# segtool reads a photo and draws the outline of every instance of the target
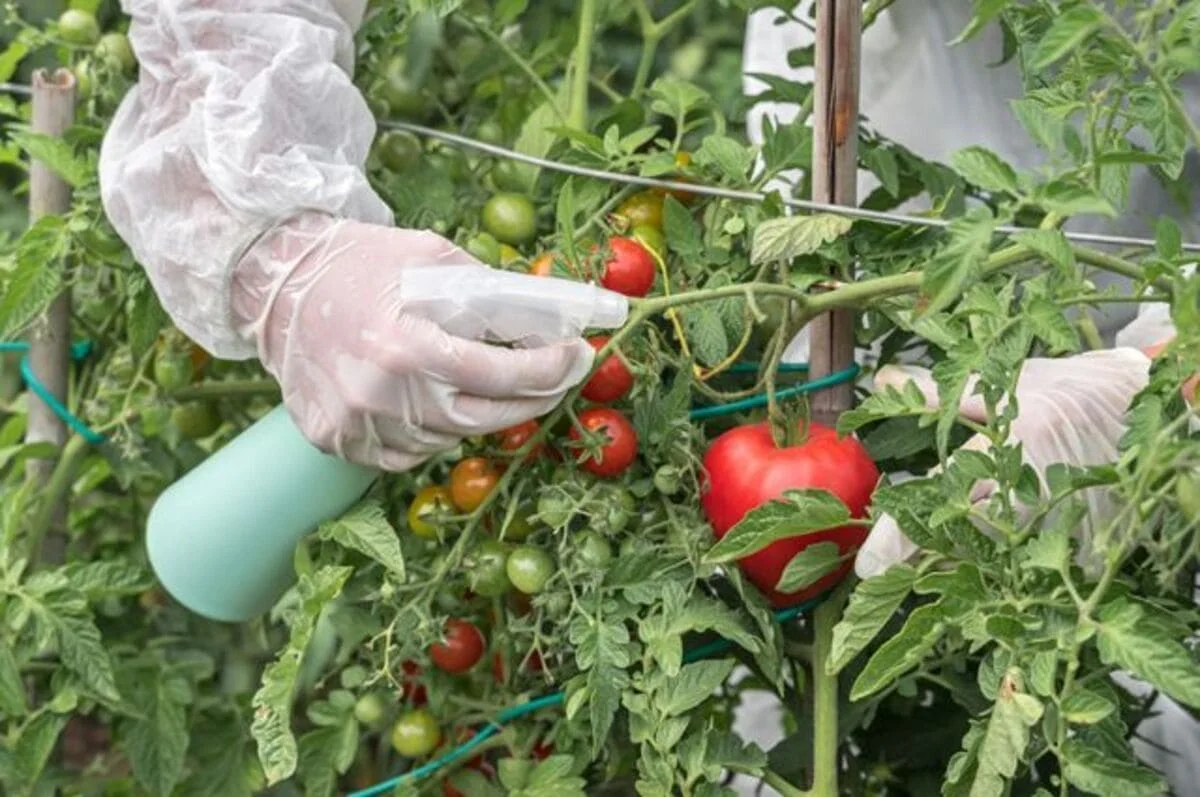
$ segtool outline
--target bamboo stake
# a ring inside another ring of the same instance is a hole
[[[848,206],[856,205],[859,84],[861,52],[862,4],[856,0],[818,0],[816,27],[813,132],[812,200]],[[817,379],[850,367],[854,363],[855,319],[853,311],[836,311],[816,318],[810,326],[810,354],[811,378]],[[839,415],[852,405],[854,393],[854,383],[847,382],[816,393],[811,400],[813,419],[827,425],[835,425]]]
[[[70,360],[70,320],[71,298],[69,289],[64,289],[53,301],[43,316],[35,323],[30,338],[30,366],[33,373],[52,395],[65,404],[67,395]],[[32,133],[48,136],[61,136],[73,124],[76,99],[76,80],[69,70],[59,69],[52,74],[40,69],[33,76],[32,109]],[[30,167],[30,189],[29,210],[32,223],[48,215],[67,213],[71,205],[71,190],[69,185],[43,163],[33,160]],[[67,440],[67,426],[47,404],[30,391],[28,398],[28,422],[26,437],[27,442],[50,442],[61,447]],[[49,480],[56,464],[51,459],[29,462],[29,478],[44,484]],[[53,561],[61,558],[64,541],[58,533],[47,535],[43,556]],[[64,501],[54,511],[54,529],[59,530],[65,520],[66,506]]]

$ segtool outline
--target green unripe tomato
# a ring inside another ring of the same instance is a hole
[[[392,171],[402,172],[414,165],[424,153],[420,140],[414,135],[406,131],[387,131],[380,135],[376,143],[376,153],[383,166]]]
[[[118,32],[110,32],[101,36],[94,51],[95,57],[99,60],[109,62],[118,70],[124,73],[132,72],[137,65],[136,58],[126,34]]]
[[[578,533],[574,538],[575,554],[586,567],[593,570],[600,570],[606,567],[611,561],[613,557],[611,544],[602,535],[589,530]]]
[[[494,236],[486,232],[480,232],[468,241],[465,248],[467,252],[485,264],[496,265],[500,263],[501,257],[501,245]]]
[[[376,730],[381,727],[386,718],[387,708],[384,699],[377,693],[369,693],[360,697],[355,704],[354,711],[355,717],[359,723],[370,729]]]
[[[194,373],[192,363],[185,353],[165,348],[156,353],[153,367],[154,379],[158,386],[167,392],[173,392],[187,386],[191,381]]]
[[[653,479],[655,487],[659,492],[665,496],[671,496],[679,491],[681,484],[681,475],[676,467],[669,465],[664,465],[656,470]]]
[[[536,236],[537,228],[536,210],[533,204],[525,195],[509,192],[493,195],[484,206],[482,213],[482,222],[485,229],[499,241],[516,246],[529,242]]]
[[[494,165],[490,173],[491,182],[499,192],[518,192],[524,190],[527,186],[521,163],[505,158]]]
[[[391,742],[394,749],[401,755],[408,758],[420,758],[428,755],[436,749],[441,740],[441,730],[439,724],[429,712],[423,709],[417,709],[406,713],[398,719],[392,729]]]
[[[507,593],[511,587],[510,580],[506,573],[506,566],[509,555],[508,547],[502,543],[492,540],[481,542],[476,549],[469,565],[469,582],[472,590],[483,597],[498,597]]]
[[[508,557],[506,568],[508,579],[517,590],[530,595],[540,593],[553,574],[554,566],[553,559],[542,549],[529,545],[522,545],[513,550]]]
[[[179,431],[185,440],[196,440],[208,437],[215,433],[221,424],[221,418],[214,405],[208,402],[192,402],[175,407],[171,412],[171,422]]]
[[[59,34],[64,41],[74,46],[88,46],[96,43],[100,36],[100,28],[96,18],[92,13],[79,9],[67,9],[58,19],[57,26]]]
[[[540,521],[553,528],[559,528],[567,524],[573,515],[571,502],[563,496],[548,494],[540,497],[537,504],[537,514]]]
[[[628,490],[615,485],[603,491],[589,508],[591,515],[591,525],[594,530],[607,536],[616,536],[626,528],[637,512],[636,501]]]

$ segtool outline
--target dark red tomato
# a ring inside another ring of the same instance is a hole
[[[431,659],[437,667],[445,672],[453,674],[463,673],[475,666],[482,657],[485,649],[485,641],[481,631],[472,623],[459,619],[452,619],[447,622],[444,634],[444,640],[431,646],[430,651]]]
[[[780,448],[775,445],[768,423],[736,427],[717,438],[706,452],[703,463],[707,478],[700,497],[703,509],[719,540],[750,511],[770,501],[781,498],[786,490],[819,489],[828,491],[841,500],[855,518],[864,518],[880,474],[863,446],[853,437],[839,439],[835,430],[810,422],[807,439],[799,445]],[[748,578],[778,607],[793,605],[823,592],[844,578],[852,566],[851,560],[808,587],[790,595],[774,590],[785,568],[796,554],[813,544],[829,540],[836,543],[844,556],[861,546],[869,530],[855,524],[779,541],[738,561]]]
[[[604,267],[600,282],[605,288],[630,297],[643,297],[649,292],[653,285],[655,277],[655,262],[652,255],[635,238],[615,237],[609,240],[608,244],[611,254]]]
[[[427,704],[427,692],[425,687],[418,679],[421,673],[419,665],[409,659],[401,664],[405,677],[403,681],[405,688],[403,697],[409,700],[414,707],[419,707]]]
[[[553,754],[554,748],[552,744],[539,741],[534,747],[531,752],[534,759],[541,761],[544,760]]]
[[[588,400],[597,403],[610,403],[623,397],[633,385],[633,375],[619,355],[613,354],[605,358],[596,369],[582,390],[582,396]],[[596,336],[588,339],[589,343],[598,354],[610,341],[608,336]]]
[[[583,428],[589,432],[604,434],[609,441],[601,447],[596,458],[590,453],[586,453],[584,460],[580,463],[580,467],[596,476],[611,478],[618,476],[630,467],[636,458],[638,442],[636,431],[623,414],[610,408],[591,408],[579,414],[579,421]],[[578,443],[583,437],[578,427],[572,427],[569,437]]]

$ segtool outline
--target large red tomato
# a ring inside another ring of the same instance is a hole
[[[806,441],[792,447],[777,447],[767,423],[737,427],[717,437],[706,453],[703,463],[707,478],[701,498],[702,507],[719,540],[750,511],[782,496],[787,490],[818,489],[828,491],[840,499],[855,518],[864,518],[880,473],[862,445],[854,437],[839,438],[834,430],[811,422]],[[816,542],[835,541],[844,556],[861,545],[868,531],[865,527],[852,525],[783,540],[738,561],[743,573],[778,607],[794,605],[821,593],[845,578],[853,563],[848,560],[835,571],[796,593],[779,593],[774,589],[787,565],[795,555]]]
[[[614,237],[609,240],[608,245],[612,256],[604,263],[604,270],[600,280],[603,287],[630,297],[644,297],[653,286],[656,271],[655,262],[651,254],[636,239],[624,237]]]

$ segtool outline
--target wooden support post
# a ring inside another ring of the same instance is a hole
[[[818,0],[816,26],[813,124],[814,132],[812,175],[812,199],[820,202],[856,206],[859,84],[861,53],[862,3],[857,0]],[[855,319],[853,311],[835,311],[814,319],[810,326],[810,375],[815,379],[846,369],[854,363]],[[840,414],[852,405],[854,392],[854,383],[848,382],[816,393],[812,399],[812,417],[819,423],[834,425]]]
[[[52,395],[66,403],[70,362],[70,321],[71,299],[69,289],[65,289],[53,301],[44,315],[36,321],[30,336],[30,366],[33,373]],[[76,80],[70,70],[60,69],[51,74],[39,69],[33,76],[32,111],[32,133],[48,136],[62,136],[73,123],[76,100]],[[71,205],[71,190],[69,185],[43,163],[35,160],[31,163],[29,210],[32,223],[47,215],[67,213]],[[31,392],[28,396],[28,422],[26,436],[27,442],[50,442],[61,447],[67,440],[67,426],[46,403]],[[29,478],[45,483],[54,467],[54,461],[40,460],[29,462]],[[61,520],[65,515],[65,505],[56,510],[55,517]],[[47,264],[47,268],[57,268],[60,264]],[[49,558],[56,558],[55,554],[48,550]]]

